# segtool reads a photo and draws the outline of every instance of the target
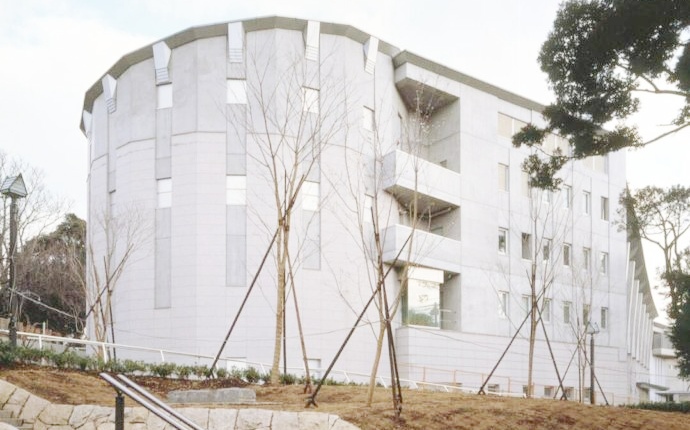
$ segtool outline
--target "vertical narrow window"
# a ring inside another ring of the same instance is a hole
[[[583,320],[583,325],[587,325],[590,321],[590,311],[591,307],[590,304],[584,304],[583,307],[583,312],[582,316]]]
[[[498,252],[501,254],[507,254],[508,244],[508,230],[504,228],[499,228],[498,231]]]
[[[229,104],[247,104],[246,80],[230,79],[227,82],[226,102]]]
[[[320,22],[310,20],[307,24],[305,42],[305,59],[313,61],[318,61],[319,57],[320,27]]]
[[[607,252],[601,252],[600,255],[600,271],[603,275],[608,273],[608,267],[609,263],[608,254]]]
[[[320,235],[321,229],[320,220],[320,183],[311,181],[304,181],[301,191],[302,195],[302,210],[304,234],[303,263],[305,269],[320,269],[320,259],[321,255],[320,244]]]
[[[244,31],[242,22],[235,22],[233,23],[229,23],[227,29],[227,37],[228,59],[230,63],[243,63],[244,45]]]
[[[563,322],[569,324],[571,321],[571,313],[572,303],[569,301],[564,301],[563,304]]]
[[[498,189],[502,191],[509,191],[509,166],[504,164],[500,163],[498,165]]]
[[[305,112],[319,114],[319,91],[313,88],[303,87],[302,89],[302,93],[303,111]]]
[[[584,247],[586,248],[583,248],[583,268],[584,270],[589,271],[591,266],[591,250],[592,249]]]
[[[399,146],[403,143],[404,135],[404,128],[402,115],[399,112],[398,115],[397,123],[398,129],[398,138],[397,145]]]
[[[521,176],[521,187],[522,195],[526,197],[530,197],[531,193],[530,178],[529,173],[525,171],[522,171]]]
[[[509,310],[509,293],[505,291],[499,291],[498,296],[498,314],[499,318],[504,319],[508,318]]]
[[[600,326],[601,330],[605,330],[608,328],[609,310],[607,307],[602,307],[601,309],[600,322]]]
[[[166,178],[157,180],[157,190],[158,204],[158,208],[167,208],[171,207],[172,201],[172,178]]]
[[[503,137],[512,138],[513,131],[512,130],[512,118],[508,116],[498,112],[498,134]]]
[[[157,85],[157,109],[171,108],[173,104],[173,89],[172,84]]]
[[[551,322],[551,299],[545,298],[547,299],[544,299],[541,315],[542,320],[547,323]]]
[[[601,219],[607,221],[609,220],[609,199],[606,197],[601,197]]]
[[[568,267],[571,266],[571,256],[572,258],[571,252],[572,248],[571,245],[567,243],[563,245],[563,265]]]
[[[590,192],[586,191],[583,191],[583,212],[585,215],[589,215],[591,211],[591,196]]]
[[[522,306],[525,313],[525,317],[529,312],[531,307],[531,296],[527,295],[523,295],[522,298]]]
[[[521,255],[523,259],[530,260],[532,259],[532,236],[528,233],[522,233],[521,238]]]
[[[543,190],[542,193],[542,202],[546,204],[551,204],[552,202],[552,194],[550,190]]]
[[[547,261],[551,258],[552,240],[550,239],[544,239],[542,249],[542,255],[543,261]]]
[[[232,175],[228,175],[226,178],[226,205],[246,205],[246,176]]]
[[[364,130],[371,131],[375,130],[375,115],[374,110],[365,106],[363,108],[363,126]]]
[[[565,208],[570,209],[572,205],[572,187],[568,185],[564,185],[562,189],[564,202],[563,203]]]
[[[364,197],[363,212],[362,216],[365,223],[373,223],[373,215],[374,217],[373,208],[374,198],[370,195],[365,195]]]

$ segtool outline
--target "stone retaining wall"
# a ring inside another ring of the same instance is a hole
[[[74,406],[53,404],[5,381],[0,378],[0,409],[12,412],[15,417],[33,425],[34,430],[114,430],[115,422],[114,407],[87,405]],[[315,430],[357,430],[357,427],[333,415],[315,412],[290,412],[259,409],[188,408],[179,408],[179,412],[203,428],[210,430],[267,430],[290,429]],[[173,430],[172,427],[142,407],[126,407],[125,412],[125,430]]]

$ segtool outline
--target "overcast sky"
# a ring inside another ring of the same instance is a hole
[[[536,61],[540,47],[551,28],[559,1],[553,0],[425,0],[323,0],[291,1],[233,0],[93,0],[0,0],[0,150],[43,170],[48,189],[71,202],[73,211],[83,219],[86,215],[87,144],[79,128],[84,92],[125,54],[189,27],[241,19],[275,15],[349,24],[396,46],[544,104],[553,100],[545,79]],[[628,158],[628,180],[632,186],[690,184],[690,131],[631,153]],[[671,100],[661,100],[636,117],[646,136],[657,132],[673,115]]]

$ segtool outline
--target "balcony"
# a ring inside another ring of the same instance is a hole
[[[445,272],[457,274],[461,272],[461,242],[456,240],[416,229],[411,239],[411,251],[410,253],[409,242],[401,252],[400,251],[413,231],[410,227],[397,224],[385,229],[382,234],[383,259],[385,263],[399,266],[409,262],[411,264],[444,270]]]
[[[411,206],[415,193],[417,197],[418,213],[434,213],[442,210],[460,207],[460,174],[448,169],[404,152],[399,149],[386,155],[383,162],[383,188],[396,197],[399,202],[408,207]]]

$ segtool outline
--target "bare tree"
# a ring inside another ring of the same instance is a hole
[[[247,60],[252,66],[247,68],[253,73],[246,80],[246,116],[236,115],[228,119],[238,135],[245,133],[252,142],[252,149],[247,151],[250,160],[260,166],[260,174],[270,186],[274,220],[257,220],[271,233],[277,229],[277,235],[274,245],[274,255],[276,267],[276,315],[274,352],[271,374],[271,384],[278,384],[280,375],[280,363],[288,286],[292,285],[292,293],[296,298],[297,286],[293,283],[294,272],[299,266],[299,256],[309,252],[300,248],[300,242],[294,237],[293,217],[296,203],[301,196],[303,205],[308,201],[312,212],[318,212],[320,188],[319,160],[322,151],[346,128],[347,114],[347,104],[344,99],[346,83],[327,79],[328,73],[322,73],[321,78],[308,72],[309,67],[301,56],[286,58],[289,54],[274,56],[264,55],[271,50],[269,46],[257,47],[256,55],[248,54]],[[304,360],[307,367],[304,339],[300,332]]]
[[[89,287],[86,292],[86,299],[87,307],[86,318],[91,322],[94,337],[99,342],[115,342],[115,332],[113,316],[113,294],[119,280],[125,269],[137,252],[150,238],[150,229],[142,212],[136,207],[129,207],[114,214],[108,211],[103,211],[90,221],[95,226],[89,229],[87,239],[86,274]],[[100,232],[102,236],[96,236],[95,232]],[[74,266],[74,270],[78,270],[78,266]]]

